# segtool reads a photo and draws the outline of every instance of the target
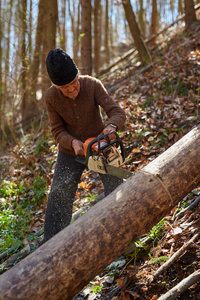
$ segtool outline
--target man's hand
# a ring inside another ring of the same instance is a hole
[[[72,141],[72,147],[74,150],[77,157],[78,155],[83,156],[84,154],[83,146],[83,142],[79,140],[75,139],[73,140]]]
[[[115,131],[114,127],[113,127],[109,125],[108,126],[104,128],[103,133],[104,134],[106,134],[110,132]],[[110,140],[112,140],[116,138],[115,134],[114,133],[109,135]]]

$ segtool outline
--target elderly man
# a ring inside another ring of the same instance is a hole
[[[86,139],[110,132],[114,130],[120,130],[125,122],[125,112],[113,101],[100,81],[90,76],[83,76],[79,75],[78,69],[72,58],[65,52],[59,48],[49,52],[46,61],[47,70],[52,83],[51,87],[45,92],[45,101],[48,113],[53,136],[58,144],[59,150],[52,184],[48,199],[45,219],[44,234],[44,241],[48,240],[70,223],[72,215],[73,202],[80,178],[85,166],[76,160],[76,155],[84,155],[83,148],[83,143]],[[118,185],[122,183],[122,180],[110,175],[103,174],[99,174],[103,183],[105,195],[111,193]],[[102,118],[100,108],[104,110],[108,117],[105,124]]]

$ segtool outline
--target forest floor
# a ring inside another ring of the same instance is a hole
[[[111,97],[126,111],[127,120],[120,134],[127,152],[125,168],[133,172],[137,172],[176,142],[199,123],[200,87],[200,24],[198,23],[191,30],[185,31],[179,30],[167,39],[159,39],[159,46],[152,50],[152,63],[150,67],[145,69],[133,64],[119,66],[111,72],[101,78],[108,89],[112,87]],[[97,276],[73,299],[110,299],[114,300],[149,299],[155,300],[182,281],[191,275],[193,280],[179,288],[180,296],[176,294],[175,298],[162,298],[166,299],[200,299],[200,275],[193,272],[200,269],[200,242],[199,238],[200,220],[200,186],[197,186],[162,220],[149,232],[138,240],[131,243],[129,251],[126,252]],[[51,135],[48,123],[38,128],[34,128],[20,140],[18,145],[12,147],[5,153],[0,156],[1,179],[0,186],[0,206],[1,210],[0,235],[0,253],[1,273],[5,272],[39,246],[42,236],[48,191],[52,180],[57,151],[56,146]],[[83,174],[75,197],[73,219],[78,218],[101,198],[104,189],[97,173],[86,170]],[[176,254],[184,245],[188,246],[180,254]],[[173,259],[175,253],[177,257]]]

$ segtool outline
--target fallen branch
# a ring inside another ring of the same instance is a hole
[[[7,260],[0,264],[0,274],[4,273],[6,269],[7,269],[13,266],[20,260],[24,258],[29,255],[32,251],[33,249],[37,248],[42,244],[43,236],[43,227],[42,229],[35,233],[34,235],[38,237],[37,240],[34,241],[30,244],[26,245],[23,249],[9,257]],[[3,260],[7,256],[14,251],[15,251],[14,247],[11,248],[4,252],[0,255],[0,260]]]
[[[187,207],[175,215],[175,219],[179,219],[180,218],[184,215],[186,211],[191,210],[192,210],[199,204],[200,200],[200,196],[196,199],[194,200],[196,201],[194,201]]]
[[[155,279],[170,267],[177,259],[185,253],[185,252],[193,243],[195,241],[199,238],[200,234],[198,233],[197,233],[187,242],[175,253],[173,254],[171,258],[167,261],[158,269],[154,275],[154,279],[153,280]]]
[[[200,270],[197,270],[186,278],[181,281],[181,282],[166,293],[157,299],[160,300],[174,300],[176,299],[191,286],[200,280]]]
[[[0,261],[7,257],[9,254],[10,252],[11,254],[14,250],[13,251],[13,247],[9,249],[0,254]]]
[[[31,253],[31,249],[29,245],[27,245],[27,246],[20,251],[21,252],[16,253],[10,257],[10,258],[0,265],[0,274],[1,274],[8,268],[12,266],[18,262],[20,260],[24,258]]]

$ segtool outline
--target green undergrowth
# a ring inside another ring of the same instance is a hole
[[[45,196],[47,185],[44,179],[38,176],[32,182],[24,180],[16,182],[14,181],[8,181],[4,180],[0,187],[0,254],[9,249],[12,249],[12,253],[16,252],[23,246],[25,238],[30,242],[37,238],[30,230],[32,224],[37,221],[37,216],[38,210],[41,206],[45,199]]]

